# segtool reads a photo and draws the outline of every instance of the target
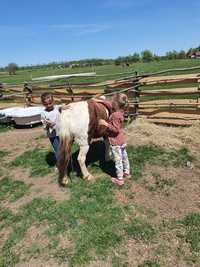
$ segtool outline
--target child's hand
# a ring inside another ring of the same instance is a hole
[[[62,105],[61,107],[61,111],[64,110],[70,109],[70,106],[68,105]]]
[[[46,120],[45,123],[47,128],[53,128],[55,125],[56,124],[48,120]]]
[[[101,119],[99,121],[99,125],[102,126],[106,126],[107,128],[108,124],[105,120]]]

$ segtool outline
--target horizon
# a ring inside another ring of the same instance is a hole
[[[40,65],[43,66],[41,65],[55,64],[53,63],[58,64],[67,63],[79,61],[90,60],[113,60],[113,61],[120,57],[124,57],[132,55],[135,53],[137,53],[141,55],[141,52],[144,52],[142,51],[140,52],[133,52],[132,54],[126,55],[120,55],[115,58],[102,58],[98,57],[94,58],[86,58],[76,59],[72,59],[68,61],[66,60],[56,61],[52,61],[46,62],[35,64],[31,64],[21,65],[17,64],[17,62],[9,62],[7,65],[3,66],[0,65],[0,68],[5,68],[11,63],[16,63],[19,68],[20,67],[28,67]],[[160,57],[164,57],[165,56],[167,52],[171,52],[174,51],[179,52],[182,50],[177,50],[173,49],[169,51],[167,51],[161,55],[156,54],[156,55]],[[183,51],[187,52],[190,48],[194,48],[196,47],[191,47]],[[176,59],[179,60],[185,60],[183,59]],[[152,54],[154,54],[153,52],[152,52],[151,50]],[[198,44],[197,48],[199,46]],[[147,48],[146,50],[148,50]],[[139,63],[138,61],[137,63]],[[147,61],[146,63],[148,63]]]
[[[149,49],[154,54],[161,56],[169,51],[176,50],[186,50],[199,46],[200,41],[197,35],[197,30],[200,25],[200,21],[198,11],[200,7],[200,3],[196,0],[192,0],[188,7],[188,1],[184,0],[174,0],[173,3],[164,3],[160,0],[143,0],[139,1],[123,0],[103,0],[100,2],[88,0],[83,2],[79,0],[67,3],[63,0],[56,1],[58,2],[43,0],[42,2],[37,0],[28,2],[21,0],[2,3],[2,12],[0,20],[0,31],[1,37],[0,48],[0,67],[4,67],[13,62],[20,66],[24,66],[48,64],[52,62],[64,62],[96,58],[101,59],[114,59],[120,56],[127,56],[136,53],[140,53],[144,50]]]

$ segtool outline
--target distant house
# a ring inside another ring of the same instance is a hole
[[[197,52],[193,52],[190,56],[190,58],[200,58],[200,51],[195,51]]]
[[[81,67],[80,66],[80,64],[72,64],[68,67],[73,68]]]

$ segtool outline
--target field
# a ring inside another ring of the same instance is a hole
[[[105,75],[107,76],[88,78],[81,78],[81,82],[97,82],[120,77],[125,75],[115,75],[121,73],[128,73],[136,71],[140,74],[144,73],[153,72],[159,71],[167,69],[175,68],[192,67],[200,65],[200,59],[192,59],[194,60],[189,59],[189,60],[168,60],[158,62],[142,63],[137,63],[130,65],[130,67],[115,66],[113,65],[99,66],[76,68],[72,69],[68,68],[64,69],[54,69],[50,68],[30,70],[21,70],[17,71],[15,75],[10,76],[5,72],[0,72],[0,82],[11,84],[17,84],[21,83],[25,81],[29,81],[33,78],[44,76],[57,75],[72,73],[87,72],[95,72],[99,75]],[[80,82],[80,78],[74,78],[69,81],[74,82]]]
[[[89,168],[96,178],[95,182],[89,183],[80,179],[76,159],[78,148],[74,147],[71,175],[72,179],[69,188],[60,188],[57,183],[57,173],[54,169],[54,160],[47,140],[44,136],[42,128],[26,129],[13,129],[1,128],[0,139],[1,150],[0,185],[0,267],[15,266],[19,267],[54,266],[113,266],[149,267],[200,266],[200,226],[199,183],[200,171],[199,143],[200,125],[184,129],[165,128],[149,124],[144,121],[140,121],[128,126],[128,151],[131,164],[132,179],[128,180],[123,188],[119,188],[111,184],[109,176],[112,172],[112,163],[105,163],[103,159],[103,144],[100,140],[92,145],[88,158]]]
[[[142,119],[139,119],[127,125],[127,148],[130,161],[132,178],[127,180],[124,186],[119,188],[110,182],[110,177],[113,173],[113,162],[104,162],[104,144],[100,139],[92,144],[87,159],[87,166],[96,179],[93,183],[85,181],[81,178],[77,162],[77,147],[74,145],[70,167],[71,182],[67,188],[60,188],[57,181],[58,174],[55,165],[55,160],[48,141],[41,127],[22,129],[15,129],[11,127],[0,126],[0,156],[1,160],[0,171],[0,267],[77,267],[81,266],[96,267],[200,267],[200,179],[200,124],[197,122],[190,128],[156,126]],[[149,63],[139,63],[125,69],[118,66],[106,66],[94,68],[99,74],[109,75],[87,79],[81,81],[101,81],[112,78],[112,74],[136,70],[141,73],[157,71],[170,68],[189,67],[200,65],[200,60],[181,60]],[[19,71],[16,75],[10,77],[4,73],[0,73],[0,81],[13,84],[28,80],[31,74],[25,71]],[[39,70],[32,73],[33,77],[66,73],[71,70]],[[74,72],[94,71],[89,69],[73,69]],[[73,79],[73,82],[80,82],[81,79]],[[151,89],[158,89],[155,85]]]

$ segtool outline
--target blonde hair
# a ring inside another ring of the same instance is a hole
[[[126,94],[120,93],[118,93],[114,95],[113,98],[112,103],[114,108],[117,109],[125,109],[128,105],[128,98]]]

